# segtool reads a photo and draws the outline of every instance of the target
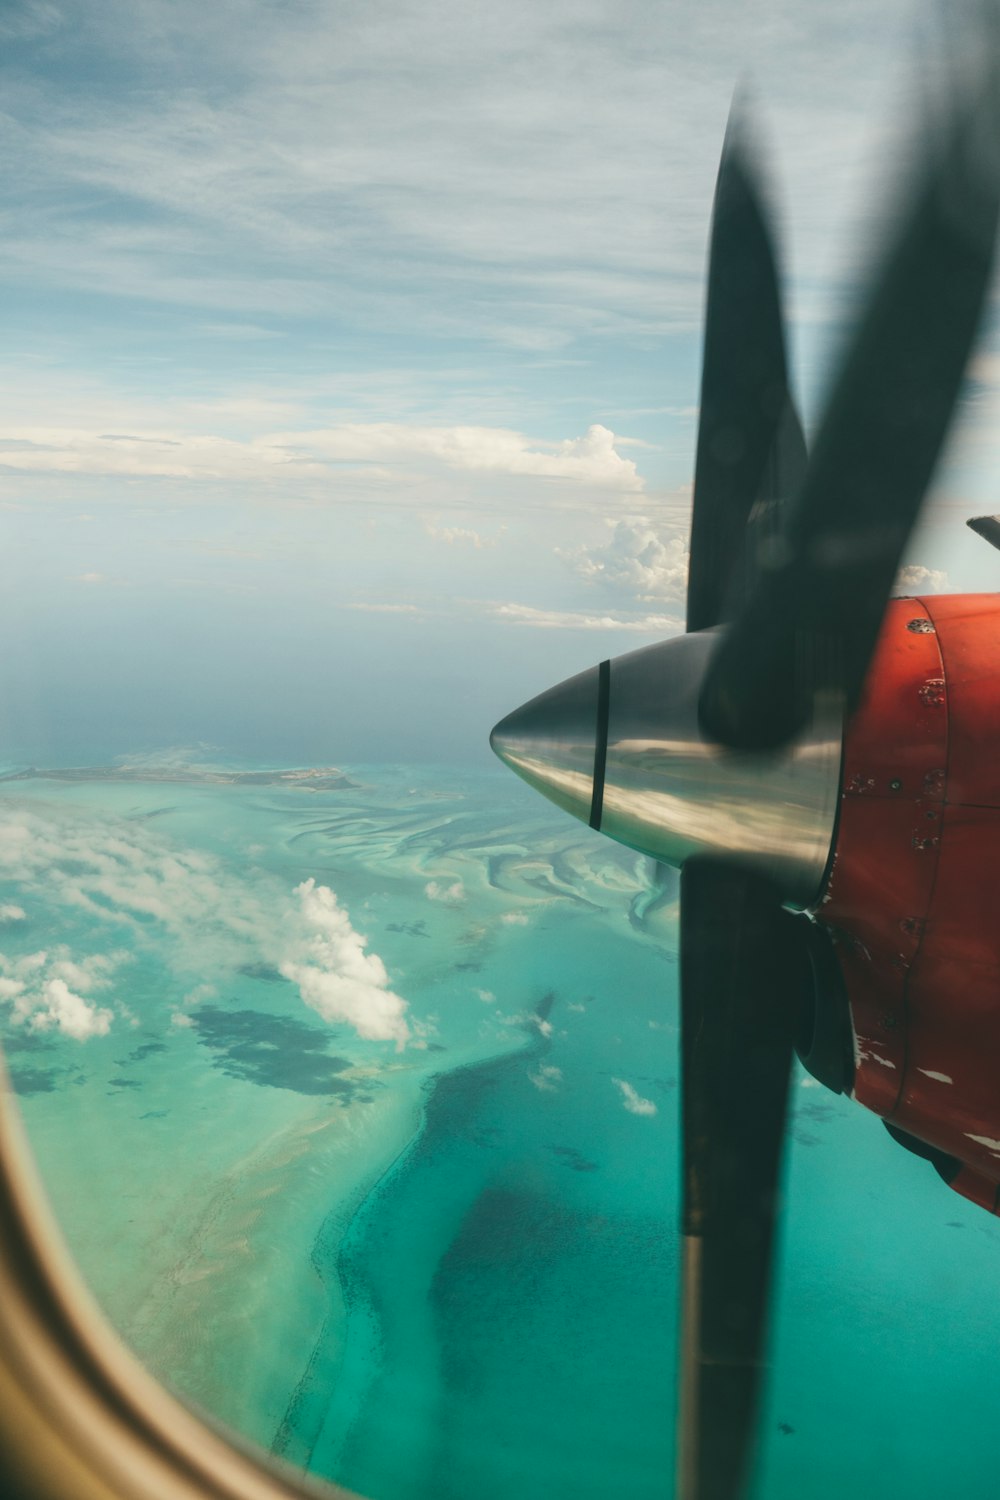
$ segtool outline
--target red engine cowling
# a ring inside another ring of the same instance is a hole
[[[847,991],[855,1038],[854,1096],[899,1131],[955,1162],[946,1175],[955,1189],[992,1212],[1000,1212],[1000,598],[992,594],[894,600],[890,605],[859,709],[846,735],[840,817],[832,866],[824,898],[814,915],[831,931]]]

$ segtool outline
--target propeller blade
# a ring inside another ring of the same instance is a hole
[[[1000,516],[982,516],[968,519],[967,526],[996,548],[1000,548]]]
[[[811,720],[821,699],[849,714],[856,705],[903,551],[941,451],[980,318],[991,273],[998,212],[1000,118],[996,37],[983,35],[989,62],[978,88],[969,87],[952,105],[948,126],[926,147],[882,271],[835,385],[800,494],[789,511],[784,534],[710,666],[701,703],[702,727],[723,744],[741,749],[775,749],[786,743]]]
[[[772,233],[758,181],[759,173],[740,113],[734,107],[725,138],[716,186],[710,244],[699,428],[696,457],[687,604],[687,630],[694,631],[716,625],[742,607],[755,568],[754,551],[778,525],[781,500],[797,491],[805,469],[805,443],[789,393],[781,308]]]
[[[683,1242],[678,1500],[736,1500],[742,1493],[752,1453],[763,1360],[786,1101],[796,1021],[807,980],[805,951],[799,937],[805,920],[782,910],[780,892],[766,879],[720,860],[689,859],[681,874],[681,994]]]

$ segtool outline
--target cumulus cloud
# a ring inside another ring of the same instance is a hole
[[[621,1091],[624,1107],[628,1112],[642,1116],[652,1116],[657,1114],[657,1105],[651,1100],[641,1097],[632,1085],[626,1081],[618,1078],[613,1078],[612,1082]]]
[[[466,894],[464,886],[461,880],[457,880],[446,886],[433,880],[425,885],[424,892],[428,899],[450,905],[459,904],[465,900]]]
[[[85,1040],[93,1036],[107,1034],[113,1018],[111,1011],[104,1007],[96,1007],[69,989],[62,979],[52,979],[46,985],[42,994],[41,1003],[32,1013],[30,1025],[36,1030],[58,1029],[64,1034],[79,1040]]]
[[[77,992],[108,988],[114,970],[128,954],[94,955],[78,960],[71,959],[67,948],[61,947],[51,952],[45,950],[12,958],[0,952],[0,1000],[10,1003],[13,1022],[35,1031],[55,1030],[82,1042],[94,1036],[108,1034],[113,1018],[110,1008],[95,1004]]]
[[[81,912],[138,949],[151,943],[166,947],[168,962],[187,1005],[202,1003],[234,970],[251,962],[272,967],[298,985],[303,1001],[329,1020],[346,1021],[361,1037],[404,1042],[410,1033],[403,1018],[407,1003],[391,991],[382,959],[369,951],[331,890],[310,880],[290,892],[259,878],[248,884],[212,855],[171,845],[147,828],[122,820],[71,814],[53,817],[12,805],[0,809],[0,875],[52,908]],[[14,1002],[15,1017],[80,1037],[106,1030],[112,1015],[94,1007],[88,1019],[84,997],[109,985],[114,968],[129,955],[126,950],[80,958],[61,948],[0,963],[0,998]]]
[[[508,925],[528,925],[530,920],[528,914],[521,911],[516,910],[503,913],[501,917],[501,923]]]
[[[603,584],[614,592],[645,601],[667,601],[677,604],[683,603],[687,587],[688,553],[686,538],[678,534],[664,536],[662,528],[645,516],[635,515],[605,522],[611,531],[610,539],[602,545],[560,553],[587,582]]]
[[[390,990],[388,976],[382,960],[375,954],[366,952],[366,938],[355,932],[345,911],[339,906],[335,895],[327,886],[318,886],[312,877],[295,888],[310,935],[307,939],[305,960],[289,960],[280,965],[280,973],[297,984],[304,1001],[327,1020],[348,1022],[363,1039],[394,1040],[400,1048],[411,1035],[404,1016],[408,1004]]]
[[[562,1071],[559,1067],[551,1065],[540,1065],[537,1069],[528,1073],[529,1079],[536,1088],[544,1092],[556,1092],[561,1084],[563,1077]]]
[[[920,564],[909,564],[900,569],[895,582],[894,591],[903,594],[916,592],[939,593],[946,591],[949,585],[948,575],[945,571],[931,568]]]
[[[17,922],[25,920],[26,914],[23,908],[16,904],[10,903],[0,904],[0,923],[4,923]]]

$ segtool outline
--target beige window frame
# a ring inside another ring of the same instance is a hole
[[[44,1195],[3,1064],[0,1059],[0,1482],[3,1500],[311,1500],[350,1500],[347,1491],[310,1479],[253,1448],[169,1394],[115,1335],[85,1285],[62,1239]]]

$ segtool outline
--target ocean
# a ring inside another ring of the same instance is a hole
[[[347,766],[308,776],[176,755],[0,781],[0,980],[6,1061],[46,1188],[77,1262],[112,1322],[153,1371],[184,1397],[287,1461],[377,1500],[669,1499],[673,1492],[677,1277],[677,889],[647,862],[552,810],[504,772],[436,766]],[[773,1347],[755,1500],[941,1494],[991,1498],[1000,1318],[1000,1228],[890,1141],[876,1118],[795,1073]]]

